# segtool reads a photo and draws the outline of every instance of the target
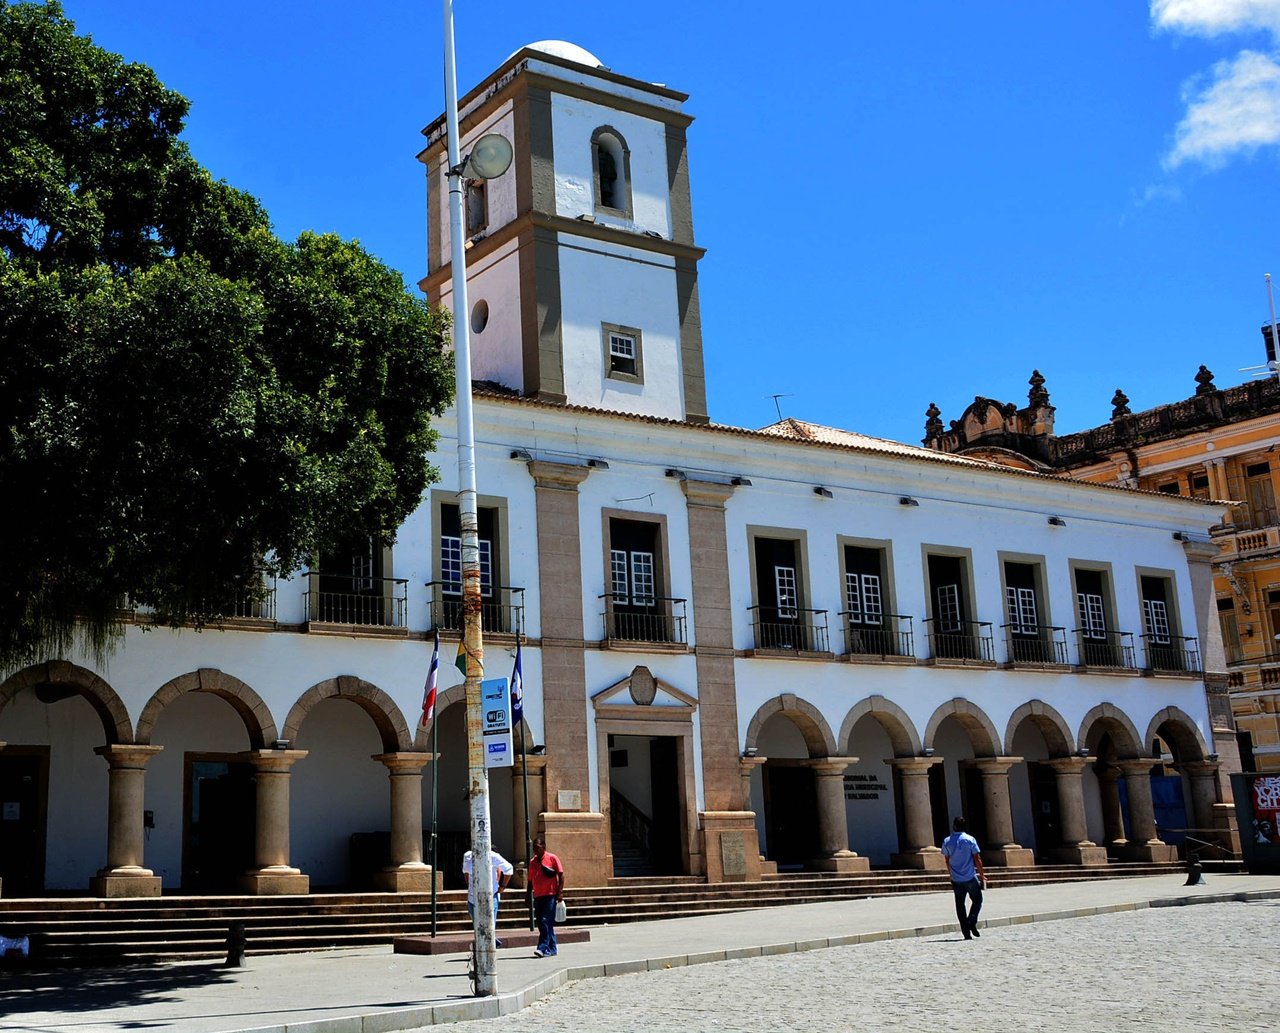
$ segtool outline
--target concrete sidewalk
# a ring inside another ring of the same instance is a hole
[[[482,1000],[470,997],[466,955],[424,956],[395,955],[386,947],[249,958],[245,968],[233,969],[197,962],[96,970],[0,974],[0,1031],[37,1031],[41,1033],[110,1033],[141,1029],[181,1033],[382,1033],[515,1012],[572,980],[890,939],[955,933],[952,894],[945,892],[771,908],[738,913],[593,928],[591,943],[565,945],[556,959],[536,959],[527,951],[498,951],[498,996]],[[987,891],[982,929],[1142,908],[1241,898],[1280,898],[1280,876],[1209,876],[1207,886],[1183,887],[1184,875],[1171,874],[1145,879],[1099,880]]]

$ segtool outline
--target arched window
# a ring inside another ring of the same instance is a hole
[[[629,150],[623,137],[613,127],[603,126],[593,132],[592,143],[594,198],[596,207],[622,213],[629,217],[632,213],[629,159]]]

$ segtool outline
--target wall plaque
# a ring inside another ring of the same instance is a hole
[[[563,811],[580,811],[582,808],[581,797],[581,792],[574,790],[559,790],[557,794],[557,809]]]
[[[736,876],[745,875],[747,871],[745,847],[745,834],[739,831],[726,831],[720,835],[721,859],[723,874],[727,876]]]

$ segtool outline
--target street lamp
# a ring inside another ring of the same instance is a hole
[[[483,677],[482,608],[470,351],[463,215],[465,184],[468,179],[492,179],[505,173],[512,160],[512,146],[505,138],[492,134],[482,137],[464,161],[460,156],[452,0],[443,0],[444,49],[453,314],[452,329],[455,355],[458,434],[459,502],[463,603],[463,644],[465,660],[466,727],[468,750],[468,788],[474,896],[475,969],[474,990],[478,998],[496,994],[496,940],[490,855],[492,847],[490,814],[482,731],[481,681]]]

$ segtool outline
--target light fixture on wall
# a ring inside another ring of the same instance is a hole
[[[589,213],[581,213],[576,220],[586,223],[595,223],[595,216]]]
[[[1052,526],[1059,527],[1066,526],[1066,521],[1062,518],[1058,516],[1050,516],[1048,519],[1048,524]]]
[[[921,751],[921,756],[925,758],[931,758],[934,756],[935,752],[934,748],[930,747],[924,747]]]
[[[743,758],[755,758],[758,753],[758,747],[754,746],[746,746],[743,751]]]
[[[736,476],[731,479],[730,483],[735,486],[752,486],[752,481],[746,477],[742,476]]]
[[[610,468],[608,462],[602,459],[588,459],[587,464],[588,467],[596,469],[608,470]]]
[[[1219,754],[1215,753],[1211,753],[1207,755],[1207,759],[1209,762],[1216,763],[1219,761]]]
[[[1082,747],[1076,751],[1076,756],[1082,758],[1086,758],[1089,756],[1090,752],[1089,748],[1085,747]]]
[[[1180,531],[1176,531],[1171,534],[1174,541],[1186,542],[1191,540],[1189,535]]]
[[[511,449],[510,458],[514,460],[531,461],[533,457],[528,450],[520,448]]]
[[[681,480],[686,480],[687,476],[683,471],[672,468],[665,469],[665,476]]]
[[[832,492],[824,486],[816,486],[812,489],[814,494],[820,497],[830,499],[834,497]]]
[[[903,506],[912,507],[919,507],[919,502],[913,497],[904,495],[899,498],[899,504]]]
[[[289,739],[278,739],[273,742],[273,750],[284,751],[289,750],[291,744]]]

